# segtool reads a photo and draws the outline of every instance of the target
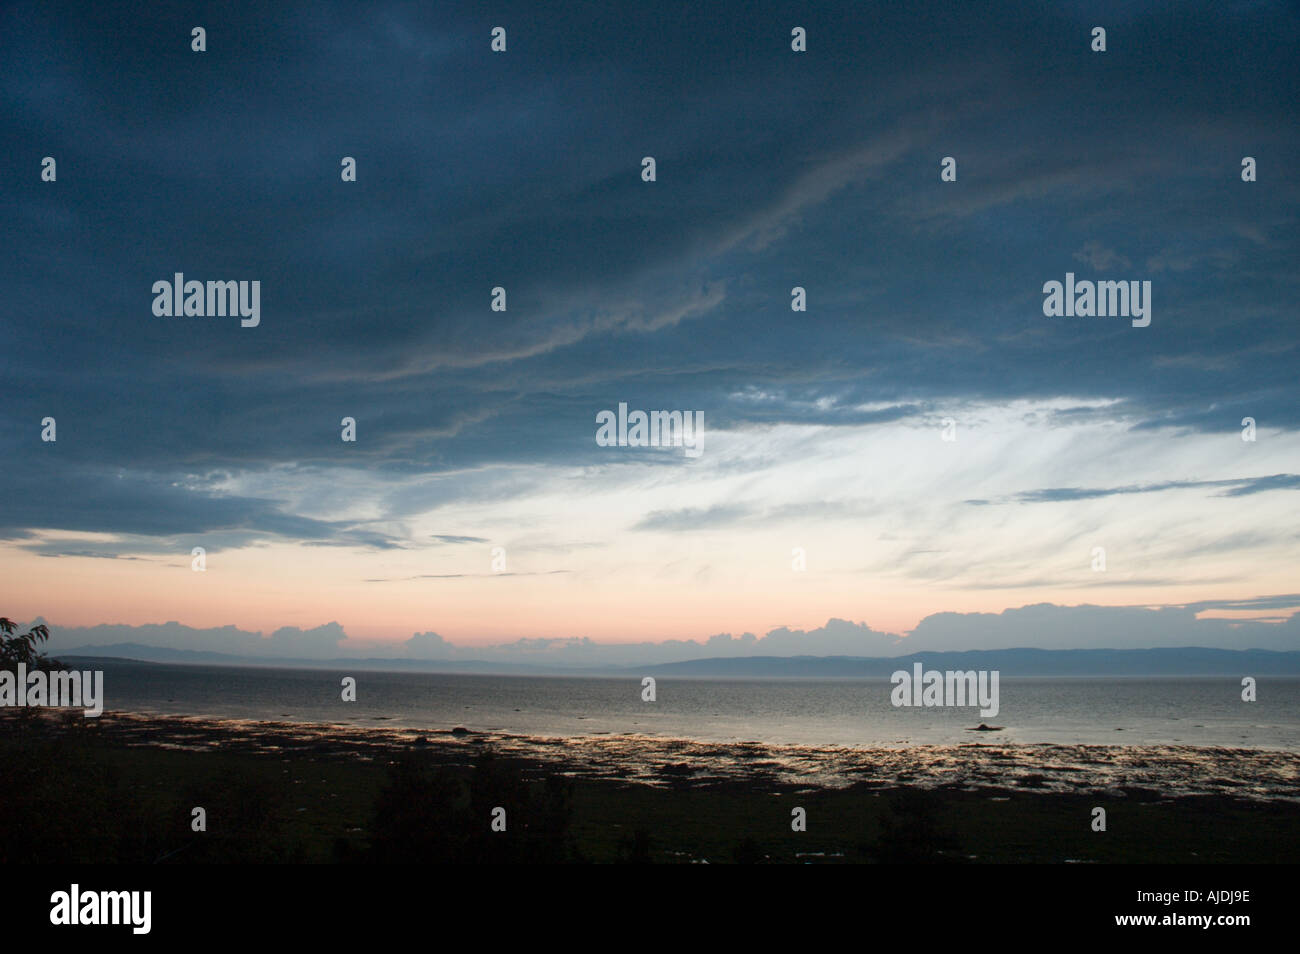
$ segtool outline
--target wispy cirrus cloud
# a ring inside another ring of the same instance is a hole
[[[1275,474],[1270,476],[1216,480],[1175,480],[1144,484],[1102,488],[1048,488],[1017,493],[999,502],[1006,503],[1034,503],[1070,501],[1136,494],[1159,493],[1172,490],[1218,488],[1223,491],[1216,496],[1237,497],[1278,490],[1300,489],[1300,474]],[[985,505],[991,501],[970,499],[969,503]]]

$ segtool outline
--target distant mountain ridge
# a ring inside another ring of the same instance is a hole
[[[647,674],[682,675],[711,675],[852,678],[887,677],[899,669],[909,669],[918,662],[927,670],[997,670],[1004,676],[1055,675],[1300,675],[1300,652],[1189,647],[1121,650],[1091,649],[1072,650],[1012,649],[916,652],[905,656],[882,658],[848,657],[753,657],[686,661],[645,667]]]
[[[105,646],[85,646],[55,654],[63,660],[115,659],[170,664],[246,666],[306,669],[340,669],[453,673],[561,675],[619,675],[634,674],[691,677],[786,678],[886,678],[899,669],[909,669],[918,662],[927,670],[997,670],[1005,676],[1071,676],[1178,675],[1251,676],[1300,675],[1300,651],[1236,650],[1196,647],[1112,650],[1108,649],[1051,650],[1026,648],[1011,649],[920,652],[898,657],[808,656],[719,657],[635,666],[559,666],[478,660],[426,660],[376,657],[317,660],[257,657],[156,647],[129,642]]]

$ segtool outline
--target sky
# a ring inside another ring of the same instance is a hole
[[[276,4],[7,4],[0,12],[0,447],[0,614],[65,630],[212,649],[283,642],[302,654],[391,647],[417,654],[728,638],[713,648],[861,649],[1179,645],[1300,648],[1295,571],[1300,455],[1298,345],[1300,14],[1288,3],[543,4]],[[190,281],[260,281],[260,319],[155,315],[153,285],[180,272]],[[1150,281],[1150,319],[1045,316],[1045,283]],[[596,420],[620,407],[702,414],[698,448],[601,446]],[[1106,52],[1091,50],[1093,27],[1106,28]],[[793,28],[806,30],[807,51],[791,50]]]

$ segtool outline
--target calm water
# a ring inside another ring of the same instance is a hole
[[[1002,678],[998,716],[982,718],[976,708],[896,708],[891,705],[889,680],[738,680],[659,678],[656,703],[642,703],[640,677],[564,677],[490,676],[193,666],[154,666],[105,659],[93,663],[105,672],[105,709],[228,718],[446,730],[456,727],[533,736],[569,736],[631,733],[716,742],[753,741],[780,744],[853,746],[984,741],[1123,744],[1186,744],[1300,750],[1300,677],[1259,677],[1257,703],[1242,703],[1239,679],[1230,677]],[[340,680],[344,674],[357,678],[357,702],[342,702]],[[981,722],[1006,727],[998,734],[966,731]]]

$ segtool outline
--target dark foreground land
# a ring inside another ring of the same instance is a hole
[[[1300,757],[1292,753],[1183,747],[1017,746],[990,744],[892,749],[791,749],[748,743],[726,746],[639,737],[563,740],[106,714],[98,719],[0,712],[0,863],[788,862],[1048,862],[1291,863],[1300,853]],[[806,810],[807,831],[791,831],[792,809]],[[1105,808],[1107,831],[1092,831],[1093,808]],[[506,831],[490,829],[495,808],[505,808]],[[195,807],[206,812],[206,832],[191,830]]]

